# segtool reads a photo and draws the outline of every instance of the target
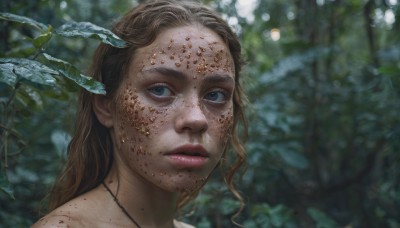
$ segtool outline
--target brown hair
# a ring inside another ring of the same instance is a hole
[[[95,53],[90,71],[90,76],[106,85],[107,97],[112,99],[129,67],[130,62],[138,49],[150,45],[161,31],[169,28],[197,23],[212,30],[221,37],[228,47],[233,58],[235,69],[235,77],[236,85],[233,98],[234,106],[234,122],[231,134],[230,144],[234,153],[224,153],[226,157],[222,159],[221,166],[226,184],[235,197],[239,199],[241,203],[240,213],[244,206],[243,200],[233,183],[234,175],[246,161],[244,148],[238,136],[238,123],[242,122],[245,133],[247,128],[243,110],[243,101],[244,95],[239,82],[239,73],[242,67],[241,48],[237,38],[228,25],[218,14],[206,7],[191,1],[157,0],[141,4],[130,11],[115,24],[112,31],[129,44],[127,48],[117,48],[104,44],[100,44]],[[94,188],[103,182],[110,169],[113,159],[113,149],[111,137],[108,131],[97,119],[92,108],[94,96],[98,96],[82,90],[80,94],[74,135],[68,149],[68,157],[66,165],[54,187],[50,197],[49,210],[53,210],[68,201]],[[182,206],[195,197],[196,194],[180,198],[178,207]],[[226,158],[230,155],[235,159]]]

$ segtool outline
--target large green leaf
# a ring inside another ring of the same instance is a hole
[[[105,94],[106,92],[103,84],[91,78],[80,73],[80,71],[75,67],[69,63],[63,60],[55,58],[49,55],[44,53],[44,57],[49,61],[49,65],[66,77],[74,81],[75,83],[84,88],[90,92],[97,94]]]
[[[37,61],[23,58],[0,58],[0,63],[5,63],[12,64],[13,66],[12,72],[21,79],[25,79],[36,84],[45,85],[54,85],[56,81],[52,74],[58,74],[58,72],[53,70],[50,68]],[[8,69],[10,69],[11,65],[7,65]],[[10,73],[10,70],[7,71]]]
[[[17,77],[13,71],[14,67],[14,65],[10,63],[3,63],[5,64],[0,64],[0,82],[3,82],[13,87],[15,86],[17,79]]]
[[[20,23],[29,25],[36,28],[40,30],[47,30],[47,26],[44,24],[36,21],[30,18],[23,16],[2,12],[4,13],[0,13],[0,19],[17,22]]]
[[[12,187],[4,173],[1,173],[0,176],[0,190],[7,194],[10,198],[15,199],[13,194],[13,190]]]
[[[123,48],[127,46],[127,43],[121,39],[109,30],[93,24],[89,22],[71,22],[63,25],[56,30],[56,34],[67,37],[72,37],[93,38],[102,41],[102,42],[119,48]]]

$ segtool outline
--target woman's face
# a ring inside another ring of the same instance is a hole
[[[118,91],[115,101],[115,110],[112,117],[113,121],[112,134],[116,150],[124,166],[136,177],[171,192],[191,192],[197,190],[205,181],[220,160],[226,147],[233,120],[233,105],[232,98],[235,85],[234,74],[234,64],[228,48],[219,36],[205,27],[192,25],[173,28],[163,31],[151,45],[140,49],[135,54],[127,77],[122,83]]]

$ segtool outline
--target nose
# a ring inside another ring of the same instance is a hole
[[[175,124],[176,132],[180,133],[187,132],[193,134],[200,134],[205,132],[208,128],[208,122],[199,102],[189,102],[191,103],[186,103],[182,105],[178,112],[177,118]]]

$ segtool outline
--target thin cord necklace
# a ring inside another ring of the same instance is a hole
[[[130,215],[126,210],[119,202],[117,198],[112,192],[107,185],[103,182],[102,184],[111,195],[116,203],[127,217],[139,228],[141,228],[141,227]]]

